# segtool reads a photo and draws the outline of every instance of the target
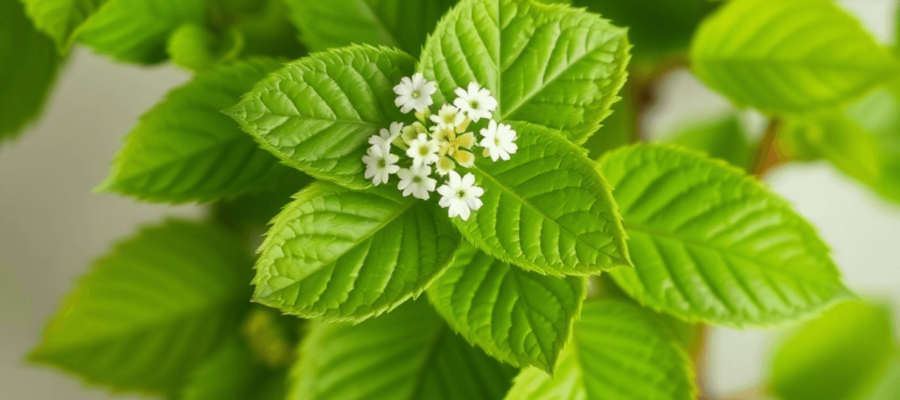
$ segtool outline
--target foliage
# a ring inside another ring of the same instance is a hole
[[[634,1],[438,0],[0,0],[0,141],[17,135],[39,112],[62,61],[73,46],[85,46],[113,60],[144,66],[170,61],[193,75],[142,116],[124,142],[101,189],[149,202],[208,204],[212,212],[203,221],[172,221],[143,229],[99,260],[62,304],[29,357],[116,392],[150,393],[185,400],[216,399],[693,399],[702,393],[693,361],[704,326],[743,328],[777,327],[808,321],[776,354],[765,390],[784,399],[876,400],[897,398],[900,361],[885,310],[853,300],[824,241],[802,215],[759,180],[774,161],[826,161],[890,201],[900,201],[900,61],[839,6],[827,0],[638,0]],[[770,119],[762,140],[745,131],[736,113],[692,123],[659,143],[643,143],[643,121],[658,83],[673,66],[688,66],[701,81],[739,107],[750,107]]]

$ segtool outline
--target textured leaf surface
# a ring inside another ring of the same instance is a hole
[[[900,81],[893,81],[888,89],[879,90],[843,110],[823,112],[819,115],[789,119],[785,129],[785,139],[792,151],[799,153],[796,158],[825,159],[843,172],[872,189],[886,199],[895,202],[900,202]]]
[[[428,34],[432,31],[440,18],[457,0],[336,0],[324,2],[319,0],[285,0],[291,9],[291,18],[301,30],[301,39],[313,52],[356,44],[380,45],[398,48],[417,57]]]
[[[101,188],[151,201],[183,202],[188,201],[206,201],[274,187],[291,180],[291,176],[300,173],[279,163],[278,159],[262,149],[227,116],[220,111],[236,103],[240,96],[268,73],[280,67],[281,63],[271,59],[254,59],[232,63],[198,75],[193,81],[171,92],[164,101],[143,116],[137,126],[126,138],[126,143],[116,158],[112,171]]]
[[[608,185],[593,162],[586,158],[584,151],[545,128],[525,123],[514,123],[513,127],[518,133],[518,151],[509,161],[493,162],[488,158],[478,158],[474,167],[465,171],[475,174],[476,182],[486,191],[481,199],[485,204],[466,221],[454,217],[453,222],[469,241],[493,257],[543,274],[560,275],[592,275],[615,267],[629,264],[624,231]]]
[[[629,46],[625,29],[615,27],[595,14],[561,5],[547,5],[528,0],[464,0],[449,12],[426,43],[418,68],[428,78],[437,82],[439,89],[435,96],[435,103],[450,103],[455,97],[454,90],[475,81],[489,89],[499,102],[495,119],[525,121],[564,131],[564,135],[573,142],[582,143],[601,125],[625,80]]]
[[[38,29],[54,40],[59,49],[64,50],[68,48],[72,40],[74,32],[98,9],[108,0],[21,0],[26,8],[27,13]]]
[[[788,338],[773,359],[771,377],[772,390],[780,399],[789,400],[849,400],[860,399],[883,379],[892,358],[897,356],[897,346],[889,311],[882,307],[860,302],[847,302],[836,306],[820,317],[808,323]]]
[[[372,184],[364,178],[364,164],[361,160],[369,145],[368,138],[395,121],[405,120],[394,103],[395,95],[391,89],[404,77],[412,74],[414,61],[410,56],[399,51],[383,48],[355,46],[323,53],[318,53],[289,64],[260,82],[228,113],[265,148],[280,158],[287,164],[303,171],[316,178],[328,180],[356,189],[368,188]]]
[[[297,194],[294,201],[276,217],[264,243],[256,267],[254,300],[287,313],[309,318],[320,317],[330,320],[359,320],[388,311],[410,298],[418,295],[451,264],[459,243],[459,236],[446,218],[438,218],[434,213],[437,206],[408,197],[404,198],[396,188],[383,186],[357,192],[321,181],[309,186]]]
[[[0,99],[6,99],[0,109],[0,143],[16,134],[39,114],[50,87],[53,83],[60,60],[50,39],[35,29],[18,0],[0,0]]]
[[[283,400],[285,395],[285,375],[283,371],[270,370],[265,367],[255,358],[253,353],[241,339],[235,338],[226,343],[214,354],[191,374],[187,384],[181,391],[180,400]]]
[[[506,400],[649,400],[661,399],[684,400],[696,398],[697,389],[694,384],[691,362],[678,341],[663,330],[653,314],[633,304],[620,300],[608,299],[585,303],[581,319],[576,325],[573,340],[567,348],[557,370],[552,377],[535,368],[524,369],[518,376]]]
[[[347,323],[315,324],[302,346],[299,363],[291,375],[295,387],[288,399],[297,400],[497,400],[502,399],[516,371],[492,359],[455,334],[428,305],[424,300],[408,303],[389,314],[354,325]]]
[[[848,293],[830,256],[830,251],[811,225],[796,213],[788,203],[771,192],[762,184],[735,168],[694,153],[667,147],[646,145],[626,148],[609,153],[600,161],[604,174],[615,189],[615,195],[625,221],[624,225],[629,237],[629,248],[635,268],[614,270],[610,274],[627,293],[646,306],[689,320],[733,326],[764,326],[813,314]]]
[[[137,236],[119,244],[111,254],[100,260],[82,280],[47,326],[42,340],[29,356],[34,362],[53,365],[80,376],[93,384],[108,386],[118,390],[136,390],[148,392],[168,392],[184,383],[187,374],[213,353],[236,327],[248,303],[251,259],[240,244],[211,227],[183,222],[170,222],[160,226],[145,229]]]
[[[153,64],[163,61],[167,58],[166,45],[169,36],[173,31],[184,23],[191,22],[203,23],[205,19],[205,0],[109,0],[77,30],[76,39],[99,53],[107,55],[118,61],[146,64]]]
[[[429,300],[452,328],[496,358],[516,366],[534,365],[548,372],[554,368],[558,357],[570,336],[573,322],[580,314],[586,283],[585,278],[575,277],[557,278],[523,270],[497,260],[465,243],[460,248],[453,265],[428,289]]]
[[[739,0],[728,2],[718,13],[704,22],[694,39],[691,52],[694,71],[708,85],[727,96],[738,105],[748,105],[764,111],[778,113],[804,112],[848,101],[895,75],[900,66],[854,19],[839,8],[834,2],[818,0]]]

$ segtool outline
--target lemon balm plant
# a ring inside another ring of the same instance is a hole
[[[35,115],[69,47],[79,43],[122,62],[154,64],[168,60],[194,73],[193,80],[171,92],[136,123],[100,189],[152,202],[211,204],[203,221],[169,221],[143,229],[96,263],[50,321],[30,360],[55,366],[112,391],[148,393],[175,399],[693,399],[701,395],[703,327],[765,328],[814,319],[839,302],[854,299],[815,228],[758,179],[776,163],[824,159],[890,199],[897,201],[900,87],[895,79],[900,63],[837,5],[825,0],[642,0],[633,2],[504,0],[221,0],[2,0],[0,59],[3,98],[23,98],[0,113],[0,134],[8,138]],[[848,315],[861,315],[855,335],[884,330],[880,314],[868,305],[840,306],[807,329],[777,358],[768,395],[805,400],[808,377],[834,375],[846,400],[895,395],[896,344],[889,337],[872,345],[851,375],[832,368],[841,361],[796,346],[826,349],[845,343],[801,339]],[[753,142],[732,117],[679,132],[669,144],[642,142],[640,122],[659,78],[678,65],[688,65],[701,80],[740,107],[756,108],[770,119],[766,136]]]

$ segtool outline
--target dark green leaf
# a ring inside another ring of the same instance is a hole
[[[181,391],[180,400],[283,400],[285,395],[285,371],[269,370],[255,358],[253,353],[241,339],[235,338],[225,344],[212,356],[191,374],[186,385]]]
[[[28,14],[38,29],[54,40],[59,50],[63,51],[67,50],[73,39],[75,31],[108,0],[21,0],[26,8]]]
[[[751,167],[750,163],[755,149],[744,130],[740,120],[736,114],[731,115],[708,122],[686,128],[676,132],[665,139],[666,142],[675,144],[704,153],[713,158],[721,159],[739,168],[746,170]]]

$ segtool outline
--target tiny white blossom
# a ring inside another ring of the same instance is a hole
[[[385,146],[373,145],[368,150],[366,155],[362,159],[366,165],[365,178],[371,179],[376,187],[382,183],[387,183],[391,174],[398,172],[400,167],[394,164],[399,160],[398,156],[390,153],[390,146]]]
[[[480,187],[474,185],[475,181],[474,175],[469,173],[462,177],[454,171],[449,171],[449,181],[437,189],[438,193],[443,197],[439,200],[439,205],[444,208],[448,208],[449,216],[452,218],[458,216],[467,221],[472,211],[476,211],[484,204],[479,198],[484,194],[484,190]]]
[[[464,123],[466,118],[465,114],[461,113],[458,108],[445,103],[439,111],[437,115],[432,115],[431,119],[436,125],[437,130],[443,130],[454,131],[456,128]]]
[[[491,95],[489,90],[482,88],[475,82],[470,82],[467,89],[457,88],[455,92],[458,97],[454,102],[454,105],[466,114],[473,122],[477,122],[483,118],[488,119],[492,118],[492,112],[496,110],[498,103],[496,99]]]
[[[413,160],[413,166],[431,165],[439,160],[438,152],[440,147],[438,141],[430,140],[426,134],[420,133],[417,138],[412,140],[409,144],[406,154]]]
[[[403,77],[400,83],[392,89],[398,96],[395,101],[395,105],[401,108],[401,113],[407,113],[413,110],[418,112],[422,112],[433,104],[432,96],[436,91],[435,82],[427,81],[421,73],[416,73],[411,77]]]
[[[498,159],[509,160],[511,154],[517,153],[517,145],[514,143],[517,138],[516,132],[507,124],[499,124],[495,121],[491,120],[489,126],[481,130],[481,134],[483,138],[479,144],[487,150],[492,160],[497,161]]]
[[[436,179],[431,178],[431,168],[427,166],[413,166],[408,169],[400,169],[397,174],[400,179],[398,189],[403,191],[404,198],[410,194],[417,198],[425,200],[429,199],[429,193],[434,191],[437,183]]]
[[[369,143],[373,145],[384,146],[390,146],[393,141],[400,135],[403,128],[403,123],[397,122],[393,122],[390,126],[390,130],[386,129],[380,129],[380,135],[374,135],[369,138]]]

